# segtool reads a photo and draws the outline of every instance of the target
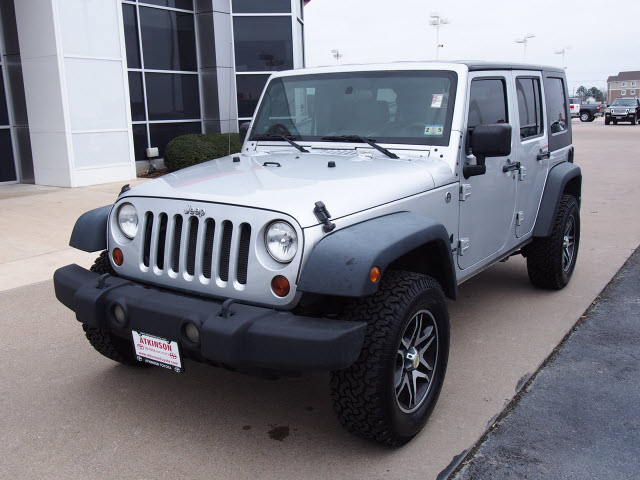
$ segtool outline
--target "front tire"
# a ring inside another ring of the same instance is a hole
[[[609,125],[611,122],[610,118],[606,117],[605,118],[605,125]]]
[[[434,408],[441,390],[447,366],[449,346],[449,317],[444,293],[438,282],[430,277],[412,272],[390,271],[385,273],[379,291],[374,295],[355,301],[347,316],[351,320],[367,321],[368,325],[362,350],[359,359],[349,368],[331,372],[332,403],[339,420],[348,431],[358,436],[394,447],[406,444],[423,428]]]
[[[134,349],[133,342],[114,335],[107,330],[82,324],[87,339],[97,352],[110,359],[126,365],[141,367],[148,365],[137,361],[134,354]],[[117,276],[110,262],[108,252],[103,251],[89,270],[101,274],[107,274]]]
[[[527,267],[529,278],[532,284],[538,287],[555,290],[560,290],[568,284],[573,274],[577,259],[580,237],[580,220],[578,204],[576,198],[571,195],[563,195],[554,222],[551,234],[547,237],[538,237],[524,249],[527,260]]]
[[[631,121],[631,125],[636,125],[637,123],[637,119],[636,117],[632,117]]]

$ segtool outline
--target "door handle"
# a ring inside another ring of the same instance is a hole
[[[537,155],[537,160],[540,161],[544,159],[549,159],[551,154],[550,153],[548,150],[544,151],[541,149],[539,153]]]
[[[521,163],[520,162],[516,162],[514,163],[508,163],[503,166],[503,172],[506,173],[513,170],[517,170],[520,169],[521,165]]]

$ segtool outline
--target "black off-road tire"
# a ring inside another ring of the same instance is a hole
[[[605,118],[605,125],[610,125],[611,121],[610,118],[606,117]]]
[[[554,220],[551,234],[547,237],[535,238],[533,242],[525,247],[525,253],[527,260],[527,267],[529,279],[534,286],[547,289],[560,290],[568,284],[574,272],[579,248],[580,234],[580,220],[578,203],[575,197],[571,195],[563,195]],[[575,245],[570,263],[566,269],[563,266],[563,245],[566,229],[571,216],[575,223],[574,245]]]
[[[384,275],[378,292],[371,296],[356,300],[350,307],[346,317],[351,320],[367,321],[368,325],[361,354],[356,362],[347,369],[331,372],[331,396],[334,409],[342,425],[352,434],[389,446],[397,447],[406,444],[423,428],[435,406],[445,377],[449,348],[449,318],[445,296],[439,283],[433,278],[416,273],[400,271],[388,271]],[[396,361],[402,337],[408,324],[420,310],[429,310],[435,319],[437,341],[436,360],[430,386],[417,410],[411,413],[402,411],[396,399]]]
[[[146,366],[148,365],[135,359],[133,343],[123,338],[114,335],[107,330],[94,327],[83,324],[82,326],[88,340],[95,350],[104,356],[110,359],[126,365],[135,366]],[[111,265],[107,251],[103,251],[89,270],[101,274],[109,273],[114,276],[116,275]]]

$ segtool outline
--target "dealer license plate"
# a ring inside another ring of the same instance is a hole
[[[137,360],[143,362],[171,370],[180,373],[183,371],[179,350],[177,342],[136,331],[132,331],[134,345]]]

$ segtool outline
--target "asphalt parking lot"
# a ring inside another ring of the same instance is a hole
[[[495,266],[461,286],[459,301],[450,303],[452,329],[449,367],[442,394],[430,422],[420,435],[403,449],[388,450],[352,437],[335,421],[328,399],[328,375],[319,373],[270,382],[188,362],[184,376],[157,369],[137,370],[116,364],[93,352],[72,312],[56,302],[50,280],[0,291],[0,331],[4,351],[0,362],[1,386],[0,477],[5,478],[219,478],[231,479],[346,478],[436,478],[455,458],[473,446],[526,381],[565,336],[640,243],[637,207],[640,201],[640,126],[605,126],[601,118],[590,124],[573,120],[576,161],[583,169],[582,237],[577,267],[572,283],[560,293],[536,290],[529,285],[524,259],[517,257]],[[5,209],[11,200],[0,196],[0,208]],[[10,241],[6,229],[0,237],[0,244]]]

